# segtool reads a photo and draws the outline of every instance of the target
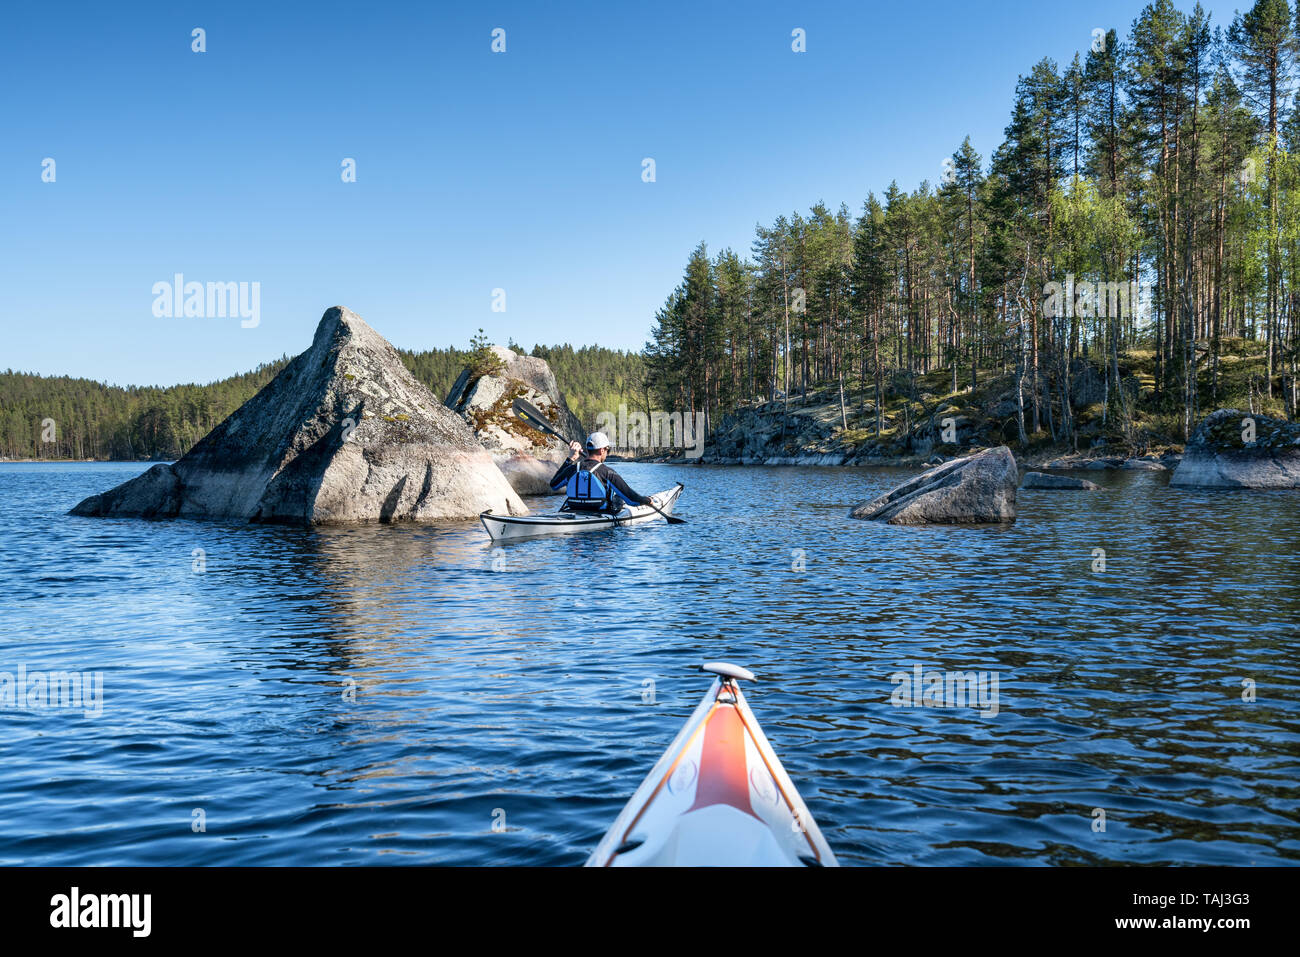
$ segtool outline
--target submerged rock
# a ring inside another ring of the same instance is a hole
[[[1000,446],[932,468],[888,493],[851,510],[850,517],[906,525],[931,524],[980,524],[1013,522],[1016,516],[1015,503],[1018,480],[1018,469],[1014,456],[1006,446]]]
[[[843,465],[848,457],[843,454],[827,453],[825,454],[807,454],[792,456],[775,456],[762,460],[762,464],[769,466],[836,466]]]
[[[477,375],[469,367],[460,374],[444,403],[462,417],[519,494],[550,494],[549,479],[569,453],[566,443],[530,427],[512,412],[514,399],[522,398],[538,408],[561,433],[579,441],[585,437],[581,423],[569,408],[548,363],[541,358],[519,354],[502,346],[492,346],[491,350],[501,362],[501,368],[489,374]]]
[[[1172,486],[1273,489],[1300,488],[1300,424],[1233,409],[1220,409],[1206,417],[1194,432],[1170,481]],[[1247,441],[1253,430],[1253,441]]]
[[[1123,460],[1118,458],[1100,458],[1071,454],[1054,459],[1043,464],[1044,468],[1060,470],[1092,470],[1096,471],[1117,468],[1121,467]]]
[[[1101,487],[1088,480],[1031,471],[1025,474],[1021,487],[1027,489],[1057,489],[1096,490]]]
[[[350,310],[335,306],[323,315],[310,348],[291,361],[272,381],[209,433],[175,464],[155,466],[140,476],[75,506],[73,515],[241,519],[264,522],[325,524],[376,521],[424,521],[475,516],[486,509],[522,515],[528,510],[463,422],[410,374],[391,345]]]

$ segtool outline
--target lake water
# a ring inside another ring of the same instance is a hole
[[[1271,864],[1300,862],[1300,493],[1171,490],[1163,473],[1089,473],[1103,492],[1022,491],[1017,524],[1006,528],[896,528],[846,519],[848,508],[912,474],[901,470],[619,466],[642,493],[685,481],[681,526],[650,525],[494,548],[477,522],[333,529],[71,518],[69,507],[144,470],[139,464],[0,464],[0,670],[103,672],[99,707],[0,709],[0,864],[580,864],[709,686],[697,663],[722,658],[755,670],[749,702],[842,864]],[[897,707],[891,675],[982,670],[998,677],[996,716],[971,707]]]

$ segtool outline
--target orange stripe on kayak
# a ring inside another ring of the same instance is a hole
[[[761,747],[757,749],[773,782],[792,816],[798,818],[794,801],[781,784],[775,770],[769,762]],[[810,833],[809,825],[812,813],[808,812],[809,819],[801,830],[804,837],[812,851],[815,859],[821,862],[821,854]],[[745,726],[748,733],[754,733],[748,727],[748,723],[744,721],[744,715],[740,714],[740,719]],[[757,738],[755,740],[757,747]]]
[[[734,706],[717,706],[707,724],[701,754],[695,802],[689,811],[719,804],[728,805],[758,818],[752,809],[745,747],[746,727]]]

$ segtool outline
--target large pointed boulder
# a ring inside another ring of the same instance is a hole
[[[533,495],[550,494],[549,480],[569,453],[564,443],[529,426],[512,413],[513,402],[520,397],[538,408],[562,434],[581,441],[583,434],[581,423],[570,410],[548,363],[539,357],[521,355],[505,347],[491,346],[489,350],[495,368],[485,373],[469,367],[464,370],[448,394],[446,405],[462,417],[519,494]]]
[[[411,375],[392,346],[354,313],[337,306],[324,313],[309,349],[292,360],[271,382],[209,433],[176,463],[155,466],[144,474],[102,494],[89,497],[72,510],[76,515],[245,519],[264,522],[334,524],[375,521],[427,521],[474,516],[488,508],[504,514],[524,514],[528,510],[464,422]]]
[[[1233,409],[1220,409],[1208,415],[1194,432],[1170,481],[1170,486],[1269,489],[1300,489],[1300,424]]]
[[[1013,522],[1016,516],[1015,505],[1019,474],[1015,457],[1005,445],[934,467],[882,496],[853,509],[849,515],[854,518],[875,520],[900,525],[941,524],[988,524]]]

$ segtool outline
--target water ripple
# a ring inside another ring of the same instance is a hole
[[[0,465],[6,491],[0,502],[0,670],[103,672],[101,714],[70,708],[0,708],[0,864],[580,864],[707,687],[692,668],[705,658],[735,659],[760,674],[748,696],[770,739],[845,864],[1273,864],[1300,861],[1300,673],[1300,500],[1292,493],[1171,490],[1161,473],[1101,475],[1104,490],[1088,495],[1022,492],[1019,522],[1008,528],[896,528],[846,520],[847,509],[906,478],[902,470],[624,467],[633,486],[653,489],[684,479],[683,527],[647,526],[493,549],[478,524],[330,529],[71,518],[69,506],[142,470],[132,465]],[[896,707],[890,696],[915,668],[998,675],[997,715],[975,708]]]

